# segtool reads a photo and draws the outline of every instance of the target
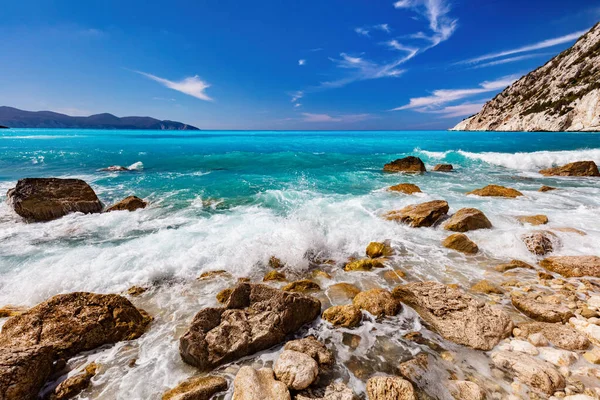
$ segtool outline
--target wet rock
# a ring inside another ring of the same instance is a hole
[[[496,185],[489,185],[481,189],[477,189],[467,193],[467,195],[474,195],[486,197],[496,197],[515,198],[524,195],[519,191],[511,188],[507,188],[502,186]]]
[[[39,178],[26,178],[18,181],[16,187],[8,191],[7,200],[17,214],[29,221],[35,222],[48,221],[56,219],[73,212],[92,213],[98,213],[102,211],[102,204],[91,187],[84,181],[77,179]]]
[[[453,171],[453,166],[450,164],[438,164],[434,166],[433,171],[442,172],[449,172]]]
[[[481,280],[472,286],[471,289],[472,291],[487,294],[502,294],[505,292],[502,288],[495,284],[487,280]]]
[[[505,272],[513,269],[520,268],[530,269],[534,269],[535,268],[531,265],[522,261],[518,260],[511,260],[509,263],[498,265],[494,267],[495,270],[499,272]]]
[[[400,312],[401,308],[401,304],[394,298],[390,292],[384,289],[371,289],[371,290],[360,292],[353,300],[353,304],[358,308],[367,311],[376,317],[393,316]]]
[[[231,276],[227,271],[223,270],[215,270],[211,271],[208,271],[204,272],[200,275],[198,279],[201,280],[207,280],[219,277],[229,277]]]
[[[467,254],[474,254],[478,253],[479,249],[477,245],[472,241],[464,234],[460,233],[456,233],[446,238],[442,243],[444,247],[458,251]]]
[[[600,364],[600,349],[596,347],[597,348],[594,348],[590,351],[584,353],[583,356],[585,360],[592,364]]]
[[[231,294],[233,290],[232,288],[227,288],[217,293],[216,298],[219,303],[226,303],[231,295]]]
[[[283,383],[276,380],[273,375],[273,370],[266,368],[256,370],[247,366],[243,366],[238,372],[234,380],[234,391],[232,400],[291,400],[287,386]]]
[[[26,347],[38,345],[51,346],[59,357],[70,357],[82,351],[90,350],[105,344],[115,343],[119,341],[136,339],[144,333],[151,319],[143,310],[138,310],[124,297],[112,294],[107,295],[81,292],[75,292],[56,296],[7,321],[0,332],[0,347]]]
[[[356,398],[352,390],[344,384],[340,382],[335,382],[330,384],[324,388],[320,388],[310,389],[300,392],[296,395],[295,400],[355,400]]]
[[[280,259],[274,256],[270,257],[270,258],[268,262],[268,266],[275,269],[279,269],[284,267],[285,265]]]
[[[139,296],[147,291],[147,288],[139,286],[133,286],[129,288],[126,293],[131,296],[134,297],[135,297]]]
[[[375,242],[371,242],[366,249],[366,254],[369,258],[373,258],[386,257],[393,255],[394,252],[389,243]]]
[[[208,370],[220,365],[263,350],[282,342],[288,334],[295,332],[305,324],[311,322],[320,314],[321,306],[320,302],[312,297],[297,293],[282,291],[264,285],[245,283],[241,283],[231,293],[224,308],[205,308],[196,315],[188,330],[180,339],[180,354],[185,362],[202,370]]]
[[[557,256],[555,257],[548,257],[541,261],[540,260],[540,265],[547,270],[558,273],[566,277],[580,277],[587,276],[600,277],[600,257],[596,256]]]
[[[577,234],[581,236],[585,236],[588,234],[583,231],[578,229],[577,229],[569,227],[552,227],[554,228],[550,228],[555,231],[569,233],[573,233]]]
[[[334,357],[332,353],[324,344],[320,342],[313,336],[309,336],[302,339],[288,341],[284,347],[284,350],[291,350],[303,353],[309,356],[315,360],[320,368],[328,369],[332,367],[334,362]]]
[[[547,224],[549,221],[547,216],[545,215],[533,215],[531,216],[519,216],[518,215],[517,220],[523,224],[540,225]]]
[[[96,363],[90,363],[85,368],[83,372],[70,377],[63,381],[57,386],[47,400],[65,400],[70,399],[76,396],[88,387],[92,378],[96,375],[97,367]]]
[[[492,353],[491,357],[493,362],[496,367],[503,369],[515,376],[518,380],[534,389],[549,395],[565,387],[565,381],[561,374],[549,363],[522,353],[516,353],[503,351]]]
[[[539,355],[539,350],[534,345],[529,342],[522,340],[509,340],[511,341],[501,343],[497,348],[499,350],[525,353],[531,355]]]
[[[511,292],[511,298],[512,304],[520,311],[524,314],[537,321],[554,323],[559,322],[566,322],[573,316],[573,312],[567,307],[559,302],[554,301],[554,299],[537,292],[524,293],[516,292]]]
[[[403,183],[401,184],[395,185],[388,188],[389,191],[401,192],[402,193],[408,194],[421,193],[421,189],[416,185],[408,183]]]
[[[599,177],[600,173],[597,166],[594,161],[579,161],[563,165],[563,166],[545,169],[539,171],[541,175],[548,176],[580,176]]]
[[[406,276],[406,273],[399,269],[395,269],[397,270],[388,270],[383,273],[383,278],[388,282],[393,284],[397,284],[402,282],[403,278],[407,277]]]
[[[512,332],[516,337],[528,339],[531,335],[540,334],[549,342],[562,349],[571,350],[584,350],[588,347],[590,343],[586,336],[583,335],[569,325],[565,325],[558,323],[531,322],[521,324]]]
[[[473,208],[462,208],[455,213],[444,225],[444,229],[457,232],[465,232],[480,229],[487,229],[492,228],[492,225],[484,213],[477,209]]]
[[[147,202],[135,196],[129,196],[124,199],[113,205],[106,210],[106,212],[117,211],[128,211],[132,212],[138,209],[143,209],[147,207]]]
[[[473,382],[467,381],[450,381],[448,385],[451,395],[457,400],[485,400],[486,396],[484,390],[477,384]]]
[[[40,390],[52,372],[54,355],[51,347],[37,346],[28,346],[23,348],[0,349],[0,399],[5,400],[36,400]]]
[[[304,280],[295,281],[288,284],[281,289],[284,291],[302,293],[306,293],[313,292],[321,290],[320,286],[316,283],[309,280],[304,279]]]
[[[417,400],[416,394],[412,384],[408,381],[399,377],[391,376],[375,376],[367,381],[366,389],[369,400]]]
[[[25,307],[6,305],[8,306],[2,307],[0,309],[0,318],[6,318],[16,316],[21,314],[26,311],[27,311],[27,308]]]
[[[548,231],[538,231],[534,232],[528,233],[521,237],[527,248],[530,252],[536,255],[544,255],[553,251],[555,246],[553,242],[558,242],[558,238],[552,233]]]
[[[490,350],[502,339],[510,335],[513,327],[512,321],[504,311],[490,306],[468,295],[461,291],[436,282],[416,282],[396,287],[393,292],[394,297],[414,308],[424,321],[442,336],[448,340],[480,350]]]
[[[286,277],[284,273],[275,270],[271,270],[273,271],[270,271],[264,276],[263,281],[267,282],[268,281],[286,281]]]
[[[168,391],[162,396],[162,400],[208,400],[215,394],[223,391],[227,389],[227,382],[224,378],[217,376],[207,376],[203,377],[193,377],[179,384],[174,388]]]
[[[437,200],[414,205],[410,205],[397,211],[392,211],[384,215],[386,219],[403,223],[413,227],[429,227],[433,225],[441,218],[446,215],[449,209],[448,202],[441,200]]]
[[[539,349],[539,357],[544,360],[556,366],[560,367],[562,366],[567,367],[575,363],[578,359],[578,355],[571,351],[553,348],[549,347],[543,347]]]
[[[357,294],[361,292],[360,288],[352,284],[343,282],[329,286],[327,290],[327,295],[335,302],[344,302],[348,300],[352,300]]]
[[[102,168],[101,171],[116,172],[120,172],[131,171],[126,167],[117,165],[113,165],[105,168]]]
[[[537,190],[540,192],[546,192],[556,190],[556,188],[554,187],[543,185]]]
[[[296,390],[302,390],[306,388],[316,381],[319,372],[317,362],[311,357],[301,352],[290,350],[284,350],[279,356],[274,365],[274,372],[277,379],[286,384],[289,389]]]
[[[362,318],[362,314],[359,308],[358,308],[352,304],[340,306],[333,306],[325,310],[322,317],[333,325],[343,327],[350,328],[358,326],[360,323]]]
[[[344,266],[344,271],[369,271],[375,268],[384,268],[385,266],[380,260],[367,258],[369,259],[363,259],[351,261]]]
[[[424,164],[420,158],[412,156],[409,156],[404,158],[396,160],[387,164],[385,164],[383,170],[387,172],[396,172],[419,173],[426,172],[426,168]]]
[[[570,318],[569,322],[572,326],[580,332],[586,335],[593,344],[600,346],[600,325],[593,324],[586,320],[582,320],[574,318]]]
[[[412,382],[418,382],[422,379],[420,378],[427,373],[430,367],[430,356],[425,353],[421,352],[414,358],[405,362],[401,363],[398,368],[400,372],[404,377]]]

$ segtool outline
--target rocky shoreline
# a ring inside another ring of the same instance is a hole
[[[537,229],[549,222],[545,215],[522,215],[517,221],[532,229],[520,239],[539,263],[532,265],[516,259],[501,263],[487,262],[487,278],[469,287],[418,279],[410,272],[394,267],[394,257],[402,257],[403,250],[378,237],[365,244],[365,257],[331,260],[308,254],[310,270],[297,272],[274,255],[265,261],[263,282],[242,278],[237,281],[225,271],[204,272],[193,285],[199,290],[211,283],[222,288],[216,299],[223,306],[201,308],[178,337],[181,361],[197,372],[176,386],[156,394],[156,398],[184,400],[231,397],[236,400],[295,399],[349,400],[361,397],[372,400],[413,399],[600,399],[600,256],[593,254],[578,256],[552,256],[563,245],[554,229]],[[155,287],[133,287],[123,295],[78,292],[57,295],[30,309],[7,305],[0,309],[0,318],[7,318],[0,333],[0,399],[66,399],[80,396],[104,374],[103,365],[92,362],[74,366],[72,361],[83,354],[120,342],[135,340],[153,331],[152,315],[136,305],[157,290],[170,290],[158,282]],[[49,221],[73,212],[92,213],[145,209],[147,202],[134,196],[105,209],[91,187],[77,179],[36,178],[20,180],[7,196],[16,213],[29,223]],[[479,246],[467,236],[471,231],[494,228],[494,221],[476,208],[461,208],[449,216],[450,206],[445,200],[435,200],[390,211],[380,217],[418,229],[449,231],[440,245],[469,258],[479,253]],[[598,168],[592,161],[582,161],[539,172],[554,176],[599,177]],[[499,198],[509,202],[524,195],[513,188],[490,185],[464,195]],[[383,170],[394,173],[427,173],[424,163],[414,156],[388,163]],[[388,188],[399,196],[414,196],[419,187],[401,184]],[[274,348],[278,352],[267,362],[256,363],[256,356]],[[436,166],[434,173],[453,173],[452,165]],[[327,335],[338,335],[344,348],[334,346]],[[134,358],[129,367],[137,368]]]

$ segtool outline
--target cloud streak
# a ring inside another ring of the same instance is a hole
[[[301,119],[305,122],[316,123],[333,122],[331,123],[340,122],[344,122],[349,123],[363,121],[373,117],[369,114],[351,114],[332,116],[328,114],[306,113],[302,113],[303,118]]]
[[[457,27],[457,20],[450,17],[449,14],[451,8],[448,2],[444,0],[399,0],[394,3],[394,7],[398,9],[409,9],[423,16],[428,20],[429,28],[433,33],[429,36],[419,31],[416,38],[429,40],[431,43],[431,47],[435,46],[449,38],[453,34]]]
[[[207,82],[203,81],[197,76],[187,77],[180,81],[173,81],[140,71],[135,71],[135,72],[161,84],[166,87],[180,92],[204,101],[212,101],[214,100],[204,92],[211,86]]]

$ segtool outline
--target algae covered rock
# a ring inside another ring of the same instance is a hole
[[[383,268],[384,264],[380,260],[367,258],[368,259],[361,259],[348,262],[344,267],[344,271],[369,271],[375,268]]]
[[[517,220],[523,224],[540,225],[547,224],[549,221],[547,215],[539,215],[523,216],[519,216],[518,215]]]
[[[321,290],[320,286],[316,283],[309,280],[304,279],[304,280],[295,281],[288,284],[282,288],[283,291],[303,293],[313,292]]]
[[[386,257],[393,255],[394,252],[389,243],[381,242],[371,242],[366,249],[366,254],[369,258],[373,258]]]

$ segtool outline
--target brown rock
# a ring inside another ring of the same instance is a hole
[[[358,308],[352,304],[340,306],[333,306],[325,310],[322,317],[333,325],[338,326],[349,328],[355,327],[359,325],[362,319],[362,314],[359,308]]]
[[[216,270],[212,271],[208,271],[201,274],[198,279],[201,280],[205,280],[212,279],[218,277],[229,277],[230,275],[227,271],[223,270]]]
[[[561,374],[549,363],[536,358],[524,353],[517,352],[499,351],[491,355],[492,360],[496,367],[506,370],[520,381],[534,389],[549,395],[565,387],[565,381]]]
[[[513,269],[520,268],[530,269],[534,269],[535,268],[531,265],[522,261],[518,260],[511,260],[509,263],[498,265],[494,267],[495,270],[499,272],[505,272]]]
[[[472,286],[471,289],[472,291],[487,294],[493,293],[496,294],[502,294],[505,292],[502,288],[495,284],[487,280],[481,280]]]
[[[309,336],[302,339],[288,341],[284,347],[284,350],[291,350],[303,353],[311,357],[318,363],[319,367],[327,369],[332,367],[334,362],[334,357],[332,353],[324,344],[320,342],[313,336]]]
[[[129,288],[126,293],[131,296],[134,297],[135,297],[139,296],[147,291],[147,288],[146,288],[139,286],[133,286]]]
[[[286,277],[284,273],[275,270],[271,270],[273,271],[270,271],[264,276],[263,281],[267,282],[268,281],[286,281]]]
[[[285,265],[280,259],[274,256],[270,257],[270,258],[268,263],[269,267],[276,269],[283,268]]]
[[[444,247],[458,251],[467,254],[474,254],[478,253],[479,249],[477,245],[472,241],[464,234],[460,233],[456,233],[446,238],[442,243]]]
[[[331,297],[334,302],[338,302],[350,300],[354,299],[357,294],[361,292],[360,288],[352,284],[343,282],[329,286],[327,290],[327,294]]]
[[[65,400],[70,399],[76,396],[88,387],[92,378],[96,375],[97,367],[96,363],[90,363],[85,368],[83,372],[70,377],[60,383],[55,389],[49,397],[49,400]]]
[[[455,213],[444,225],[444,229],[457,232],[465,232],[480,229],[487,229],[492,228],[492,225],[484,213],[477,209],[473,208],[462,208]]]
[[[511,298],[512,304],[520,311],[534,320],[544,322],[566,322],[573,316],[573,312],[566,306],[556,302],[552,299],[537,292],[532,292],[525,294],[518,292],[511,292]]]
[[[420,158],[412,156],[409,156],[404,158],[396,160],[392,162],[384,165],[383,170],[387,172],[397,172],[418,173],[422,173],[427,171],[424,164]]]
[[[232,400],[292,400],[287,387],[284,383],[275,380],[273,372],[270,368],[264,368],[257,370],[247,366],[243,366],[238,372],[234,380],[234,391]]]
[[[310,388],[300,392],[296,395],[295,400],[357,400],[352,390],[344,384],[340,382],[334,382],[323,388]]]
[[[365,310],[377,317],[390,316],[396,315],[401,309],[401,304],[394,298],[390,292],[384,289],[373,289],[361,292],[353,299],[353,303],[357,308]]]
[[[399,377],[391,376],[377,376],[370,378],[367,382],[366,390],[369,400],[418,400],[412,384],[408,381]]]
[[[366,249],[366,254],[369,258],[373,258],[386,257],[393,255],[394,251],[390,246],[389,243],[375,242],[371,242]]]
[[[547,224],[549,221],[547,216],[543,215],[535,215],[531,216],[521,216],[517,217],[517,220],[523,224],[540,225]]]
[[[417,353],[416,357],[400,364],[398,369],[403,376],[412,382],[419,382],[422,376],[428,372],[430,365],[430,359],[434,358],[430,356],[426,353],[422,352],[418,354]]]
[[[488,197],[497,197],[514,198],[524,195],[517,190],[497,185],[489,185],[485,187],[467,193],[467,195],[471,194],[474,195]]]
[[[38,398],[38,393],[52,372],[54,355],[51,347],[37,346],[28,346],[24,348],[0,349],[0,399],[5,400],[24,400],[29,399],[34,400]]]
[[[556,231],[569,233],[573,233],[577,234],[581,236],[585,236],[587,235],[584,231],[577,229],[569,227],[554,227],[550,229],[552,229]]]
[[[395,185],[388,188],[389,191],[401,192],[402,193],[408,194],[421,193],[421,192],[420,188],[416,185],[408,183],[404,183],[396,185]]]
[[[537,190],[540,192],[546,192],[556,190],[556,188],[554,187],[544,185],[540,187],[541,188]]]
[[[145,209],[148,203],[141,199],[135,196],[129,196],[124,199],[108,208],[105,212],[118,211],[124,211],[126,210],[131,212],[139,209]]]
[[[434,166],[433,171],[442,172],[449,172],[453,171],[453,166],[450,164],[438,164]]]
[[[284,350],[279,356],[274,365],[273,370],[277,379],[286,384],[289,389],[294,390],[304,390],[314,383],[317,379],[319,371],[317,362],[309,356],[301,352],[290,350]]]
[[[231,295],[231,294],[233,290],[232,288],[227,288],[217,293],[216,298],[219,303],[226,303]]]
[[[397,284],[402,282],[403,278],[407,277],[406,276],[406,273],[399,269],[395,269],[397,270],[388,270],[383,273],[383,278],[388,282],[393,284]]]
[[[580,277],[587,276],[600,277],[600,257],[596,256],[558,256],[554,257],[548,257],[541,261],[540,265],[547,270],[558,273],[566,277]]]
[[[558,238],[552,233],[548,231],[534,231],[536,232],[527,233],[521,237],[527,248],[530,252],[536,255],[544,255],[553,251],[554,247],[553,241],[558,243]]]
[[[512,321],[504,311],[490,306],[468,295],[461,291],[436,282],[416,282],[396,287],[393,292],[394,297],[414,308],[424,321],[442,336],[448,340],[480,350],[490,350],[502,339],[510,335],[513,327]]]
[[[539,171],[541,175],[548,176],[580,176],[599,177],[600,173],[597,166],[594,161],[579,161],[563,165],[563,166],[545,169]]]
[[[27,347],[36,345],[51,346],[59,357],[70,357],[82,351],[90,350],[105,344],[115,343],[119,341],[136,339],[144,333],[151,319],[145,312],[136,308],[124,297],[112,294],[106,295],[81,292],[77,292],[55,296],[20,315],[13,317],[5,323],[0,334],[0,347]]]
[[[2,307],[0,309],[0,318],[4,318],[11,317],[22,314],[23,312],[27,311],[27,308],[18,306],[6,305],[8,306]]]
[[[282,288],[283,291],[303,293],[313,292],[321,290],[320,286],[316,283],[309,280],[303,279],[305,280],[300,280],[292,282],[288,284]]]
[[[318,300],[302,294],[278,290],[265,285],[241,283],[232,292],[224,308],[205,308],[196,315],[188,330],[180,339],[180,354],[185,362],[202,370],[209,370],[219,365],[230,362],[273,346],[283,341],[288,334],[295,332],[305,324],[313,321],[320,313],[321,305]]]
[[[348,263],[344,266],[344,271],[369,271],[375,268],[385,268],[384,264],[379,260],[375,259],[369,259],[365,259],[355,260]]]
[[[7,192],[7,202],[12,205],[17,214],[26,219],[33,222],[48,221],[59,218],[69,213],[75,212],[90,213],[98,213],[102,211],[102,204],[91,187],[84,181],[77,179],[39,178],[26,178],[18,181],[16,187]]]
[[[194,377],[182,382],[172,389],[168,391],[162,396],[162,400],[209,400],[215,394],[223,391],[227,389],[227,382],[224,378],[217,376],[206,376],[202,377]]]
[[[590,344],[588,338],[569,325],[565,325],[558,323],[530,322],[521,324],[514,331],[515,337],[527,339],[530,335],[540,333],[551,343],[555,346],[567,350],[585,350]]]
[[[446,215],[449,209],[448,202],[441,200],[437,200],[415,205],[410,205],[397,211],[392,211],[384,215],[386,219],[407,224],[412,227],[428,227],[433,225],[441,218]]]
[[[485,393],[481,387],[477,384],[473,382],[467,381],[450,381],[448,385],[449,386],[449,390],[454,399],[459,400],[485,400]]]

